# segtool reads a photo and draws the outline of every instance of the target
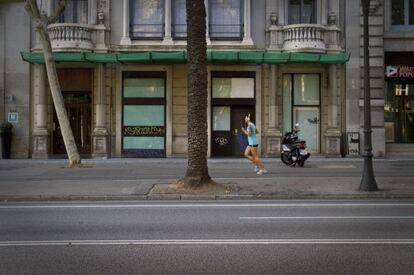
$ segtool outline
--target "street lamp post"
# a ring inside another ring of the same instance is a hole
[[[373,168],[372,157],[373,157],[372,150],[372,141],[371,118],[370,90],[370,76],[369,53],[369,26],[368,28],[369,20],[369,14],[370,0],[362,0],[363,16],[363,20],[364,62],[364,154],[364,166],[362,178],[360,185],[360,190],[365,191],[374,191],[378,190],[374,174]]]

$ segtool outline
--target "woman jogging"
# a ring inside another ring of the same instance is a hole
[[[249,113],[245,118],[245,124],[246,130],[243,126],[241,129],[244,134],[247,135],[248,139],[248,145],[245,150],[244,154],[246,158],[253,162],[255,166],[255,171],[259,175],[263,175],[261,174],[267,173],[267,171],[258,155],[258,145],[256,133],[257,135],[258,131],[254,123],[251,122],[251,118]]]

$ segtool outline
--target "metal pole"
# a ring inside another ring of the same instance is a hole
[[[364,154],[363,152],[364,160],[364,166],[362,178],[360,186],[360,190],[365,191],[377,191],[378,189],[375,178],[373,169],[372,156],[373,158],[372,149],[372,140],[371,117],[370,90],[370,75],[369,52],[369,14],[370,0],[362,0],[363,16],[363,22],[364,60]]]

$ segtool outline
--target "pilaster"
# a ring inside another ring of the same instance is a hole
[[[34,111],[34,117],[35,116],[33,129],[32,136],[33,147],[32,158],[37,159],[43,159],[48,158],[49,154],[49,132],[47,128],[47,102],[46,79],[46,75],[45,66],[42,64],[35,64],[34,67]]]
[[[95,112],[95,126],[93,132],[92,139],[93,143],[92,150],[93,148],[92,155],[94,157],[108,157],[108,132],[106,126],[106,97],[104,79],[104,72],[105,68],[104,64],[98,64],[96,70],[96,84],[94,104]]]

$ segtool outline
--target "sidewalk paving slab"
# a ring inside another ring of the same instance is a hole
[[[264,176],[257,176],[253,174],[251,165],[244,159],[209,159],[209,166],[213,167],[212,171],[225,177],[212,178],[216,181],[227,186],[234,186],[231,192],[202,193],[198,194],[156,191],[161,187],[165,188],[184,174],[187,159],[179,159],[132,159],[87,160],[88,168],[81,168],[71,169],[62,167],[68,160],[0,160],[0,201],[60,201],[135,200],[218,200],[273,199],[394,199],[414,199],[414,159],[405,159],[402,163],[396,159],[381,159],[382,165],[389,165],[389,169],[396,173],[392,175],[376,177],[380,191],[372,192],[365,192],[358,190],[361,178],[354,175],[359,174],[362,163],[362,158],[349,159],[338,159],[316,158],[311,160],[306,168],[290,168],[282,165],[278,159],[264,159],[265,163],[269,165],[274,171]],[[248,169],[248,176],[244,177],[234,171],[235,167],[246,174]],[[317,170],[322,176],[306,176]],[[299,177],[284,174],[302,172]],[[152,174],[146,176],[145,169],[150,169]],[[336,176],[331,176],[337,172],[342,174]]]

